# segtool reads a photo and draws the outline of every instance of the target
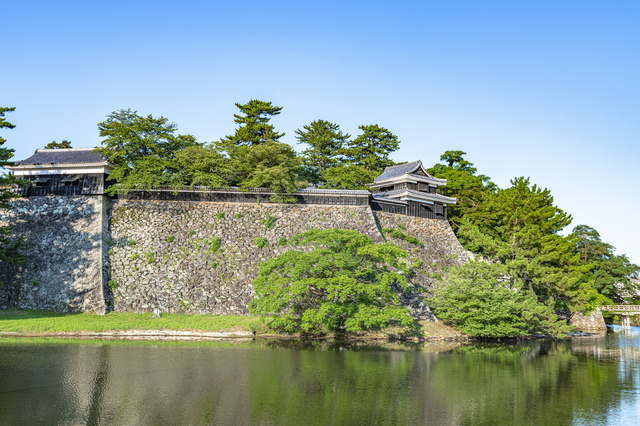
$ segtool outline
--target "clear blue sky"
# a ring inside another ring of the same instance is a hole
[[[273,122],[277,130],[286,132],[285,141],[294,145],[294,131],[316,119],[332,120],[354,136],[358,125],[375,123],[390,129],[403,142],[393,158],[399,161],[421,160],[431,166],[445,150],[463,150],[478,169],[504,188],[514,176],[529,176],[533,182],[552,191],[557,205],[573,215],[574,223],[595,227],[608,242],[640,264],[640,171],[640,1],[539,1],[533,2],[495,1],[408,2],[344,1],[311,2],[195,1],[23,1],[3,2],[0,17],[3,38],[0,56],[0,105],[18,107],[7,118],[18,127],[2,133],[20,160],[52,140],[70,139],[75,148],[99,145],[97,124],[115,109],[132,108],[142,114],[163,115],[178,124],[180,133],[194,134],[199,141],[211,141],[234,132],[235,103],[257,98],[285,107]]]

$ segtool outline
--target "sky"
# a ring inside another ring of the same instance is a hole
[[[640,2],[636,1],[391,1],[124,1],[5,1],[0,16],[3,35],[0,53],[0,106],[17,108],[5,117],[17,128],[1,131],[8,147],[15,149],[15,159],[24,159],[51,141],[70,140],[75,148],[100,145],[97,125],[112,111],[130,108],[142,115],[164,116],[178,125],[180,134],[192,134],[200,141],[212,141],[234,132],[235,104],[259,98],[284,108],[272,121],[277,131],[287,132],[282,140],[297,147],[294,131],[319,118],[337,123],[343,131],[357,136],[359,125],[379,124],[399,136],[401,147],[391,157],[398,162],[420,160],[429,168],[447,150],[462,150],[477,169],[505,189],[513,177],[528,176],[535,185],[551,190],[556,205],[574,218],[566,233],[579,223],[593,227],[621,253],[640,265],[640,170]]]

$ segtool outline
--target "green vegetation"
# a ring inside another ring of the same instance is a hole
[[[0,263],[4,263],[12,265],[26,264],[27,258],[24,252],[26,248],[25,243],[22,237],[13,235],[13,229],[8,226],[0,226]],[[3,172],[0,176],[0,209],[11,209],[10,200],[19,196],[10,190],[10,185],[18,182],[13,175]],[[14,153],[13,149],[2,147],[7,140],[0,136],[0,167],[7,166],[13,164],[10,160]],[[5,113],[14,111],[15,108],[0,107],[0,129],[11,129],[16,127],[5,119]]]
[[[151,251],[149,251],[144,253],[146,262],[149,264],[153,264],[155,261],[155,254]]]
[[[258,248],[262,248],[268,246],[268,242],[266,238],[262,237],[256,237],[254,241]]]
[[[414,245],[422,247],[423,244],[416,238],[405,233],[397,229],[387,228],[382,230],[384,234],[385,232],[389,237],[402,240]]]
[[[325,183],[323,175],[326,171],[338,165],[341,161],[340,156],[344,146],[350,137],[350,134],[343,134],[338,125],[324,120],[317,120],[307,125],[303,126],[303,130],[295,130],[297,142],[305,144],[309,147],[303,151],[304,165],[303,176],[313,184],[318,184]]]
[[[267,229],[272,229],[274,226],[276,219],[274,216],[268,215],[265,219],[261,220],[261,222],[265,227]]]
[[[131,239],[128,242],[129,246],[134,246],[135,244],[135,240]]]
[[[117,282],[113,280],[109,280],[108,283],[108,287],[113,291],[111,292],[115,292],[115,291],[117,287]]]
[[[434,289],[434,294],[430,301],[440,319],[451,324],[455,328],[471,336],[492,338],[503,337],[517,337],[532,334],[542,334],[554,337],[562,337],[573,329],[563,321],[557,319],[553,308],[554,302],[552,298],[549,304],[540,303],[533,292],[522,289],[522,283],[516,281],[511,284],[507,278],[507,268],[502,264],[491,264],[484,262],[473,261],[460,267],[450,268],[448,272],[447,281]]]
[[[625,255],[615,256],[613,247],[603,242],[596,230],[584,225],[577,226],[571,234],[562,237],[561,232],[572,222],[571,216],[553,204],[553,198],[549,190],[540,188],[523,177],[512,179],[510,188],[500,189],[485,175],[476,175],[477,169],[463,158],[464,151],[447,151],[441,158],[447,165],[439,164],[428,170],[436,176],[450,180],[443,188],[445,194],[459,198],[458,204],[449,211],[453,226],[461,243],[480,259],[490,262],[493,269],[491,273],[474,263],[450,270],[430,301],[437,315],[470,334],[486,337],[515,336],[532,333],[560,336],[567,332],[552,319],[552,309],[569,309],[573,312],[588,311],[598,305],[636,300],[639,288],[637,278],[640,267],[630,263]],[[475,287],[469,289],[468,280],[476,281]],[[506,314],[511,311],[518,315]]]
[[[242,216],[242,214],[238,212],[239,213],[235,213],[237,214],[235,215],[237,219],[240,219]]]
[[[175,160],[177,153],[184,150],[188,147],[196,144],[195,138],[190,135],[175,135],[178,125],[169,122],[167,118],[163,117],[156,118],[151,115],[144,117],[139,115],[134,111],[128,109],[113,112],[107,116],[107,120],[98,124],[99,135],[105,138],[101,143],[103,147],[95,149],[103,154],[114,167],[110,175],[110,180],[116,180],[118,184],[110,187],[106,192],[112,195],[119,192],[124,193],[137,186],[153,188],[162,185],[170,185],[181,170]]]
[[[234,114],[234,122],[240,126],[234,134],[223,139],[224,142],[229,142],[235,145],[240,145],[255,146],[267,143],[277,142],[284,134],[275,131],[273,125],[268,124],[271,117],[281,114],[282,107],[274,106],[271,102],[267,102],[258,100],[251,100],[245,104],[235,104],[240,110],[242,115]]]
[[[282,246],[287,245],[288,242],[286,237],[283,236],[278,239],[278,245]]]
[[[47,144],[44,148],[47,149],[68,149],[72,148],[71,143],[70,141],[66,140],[62,140],[60,143],[53,141]]]
[[[314,249],[309,252],[291,250],[262,264],[257,277],[253,282],[255,295],[250,304],[250,311],[255,314],[273,317],[272,328],[289,332],[301,332],[307,334],[323,334],[331,331],[344,332],[354,332],[368,329],[386,327],[392,319],[407,327],[413,323],[407,308],[401,306],[392,286],[403,289],[407,287],[405,276],[412,272],[406,266],[407,253],[393,244],[375,244],[368,236],[355,231],[334,229],[330,230],[311,230],[291,238],[289,244],[301,246],[311,245]]]
[[[175,236],[167,236],[166,238],[167,242],[171,243],[172,241],[173,243],[174,237]]]
[[[224,212],[218,212],[216,216],[218,220],[224,219],[223,218],[224,216]]]
[[[160,318],[154,318],[152,313],[141,314],[112,312],[106,315],[97,315],[85,313],[60,313],[10,309],[0,311],[0,332],[13,332],[34,333],[91,331],[95,332],[117,330],[185,330],[218,331],[249,331],[261,328],[261,322],[259,318],[242,316],[162,314]]]
[[[638,292],[638,283],[633,281],[640,275],[640,266],[631,263],[625,255],[614,255],[615,250],[613,246],[602,241],[599,233],[594,229],[585,225],[578,225],[573,230],[572,234],[576,240],[575,248],[583,262],[590,264],[594,289],[604,296],[610,299],[615,303],[622,303],[639,304],[640,296]]]
[[[189,237],[193,237],[191,236],[195,235],[196,232],[194,230],[190,230],[188,233]]]

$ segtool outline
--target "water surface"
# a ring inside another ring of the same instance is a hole
[[[25,339],[0,339],[0,424],[432,424],[547,424],[634,424],[640,416],[640,328],[624,334],[618,329],[601,337],[581,338],[561,342],[536,341],[519,344],[480,344],[462,347],[432,345],[387,345],[377,346],[290,342],[150,342]]]

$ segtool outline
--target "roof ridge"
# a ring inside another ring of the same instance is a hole
[[[386,169],[392,168],[403,167],[416,163],[420,163],[421,166],[422,164],[421,160],[415,160],[417,161],[409,162],[392,166],[387,166]]]
[[[36,149],[35,153],[42,152],[59,152],[78,151],[92,151],[96,149],[97,148],[69,148],[49,149],[43,148],[41,149]]]

